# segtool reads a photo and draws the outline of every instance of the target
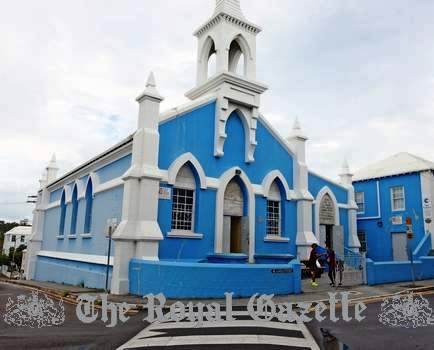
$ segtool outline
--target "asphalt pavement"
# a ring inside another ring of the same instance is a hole
[[[20,286],[0,282],[0,349],[12,349],[16,350],[21,349],[68,349],[78,350],[99,349],[107,350],[115,349],[133,337],[149,324],[142,320],[145,316],[144,311],[133,316],[125,323],[112,328],[107,328],[105,324],[99,319],[92,323],[88,324],[84,324],[76,317],[76,305],[64,303],[65,317],[65,321],[62,325],[50,327],[37,328],[10,326],[4,320],[6,303],[7,305],[8,298],[16,299],[18,295],[31,295],[31,290]],[[53,300],[57,304],[57,300]]]
[[[5,321],[6,305],[9,299],[16,301],[19,296],[31,296],[31,290],[22,286],[0,282],[0,349],[100,349],[195,350],[276,350],[323,349],[327,350],[342,349],[376,349],[386,347],[392,350],[411,349],[432,349],[434,340],[434,325],[413,328],[393,327],[382,324],[379,320],[383,299],[371,300],[366,303],[367,309],[362,313],[366,318],[359,322],[355,320],[344,322],[339,307],[336,312],[340,320],[333,323],[328,316],[323,322],[313,321],[306,323],[295,322],[289,323],[253,321],[246,311],[245,306],[239,305],[234,306],[235,321],[207,322],[201,325],[189,322],[147,323],[143,320],[147,314],[142,311],[132,317],[125,323],[119,323],[115,328],[109,328],[100,320],[101,314],[94,323],[84,324],[77,318],[75,305],[64,302],[65,320],[61,325],[41,328],[20,327],[8,325]],[[434,318],[434,296],[429,291],[422,295],[429,304],[429,309]],[[366,296],[370,294],[361,290],[355,297]],[[350,317],[354,317],[354,307],[350,306]],[[291,296],[297,298],[305,299],[300,296]],[[277,302],[289,302],[285,299]],[[54,300],[54,304],[58,305],[58,300]],[[324,315],[329,316],[327,310]]]

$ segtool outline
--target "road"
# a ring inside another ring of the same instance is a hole
[[[378,319],[381,302],[367,304],[367,309],[362,313],[367,318],[360,322],[354,321],[346,322],[340,321],[333,323],[328,318],[322,322],[313,321],[305,324],[300,323],[262,322],[252,320],[244,307],[234,307],[234,322],[206,322],[202,325],[187,322],[154,324],[150,325],[144,322],[145,313],[143,312],[131,317],[128,322],[109,329],[99,320],[90,324],[84,324],[76,318],[76,305],[64,304],[66,319],[61,326],[43,328],[15,327],[10,326],[4,322],[5,307],[9,297],[15,299],[20,295],[31,295],[29,289],[0,282],[0,349],[108,349],[137,350],[141,349],[154,350],[256,350],[347,349],[356,350],[360,349],[373,350],[386,346],[390,349],[433,349],[434,326],[421,327],[416,329],[392,328],[381,324]],[[325,348],[321,328],[325,329],[332,335]],[[432,309],[434,309],[434,295],[423,295],[429,302]],[[353,316],[353,309],[350,309],[350,316]]]
[[[9,297],[16,299],[17,295],[30,295],[31,291],[23,287],[0,282],[0,349],[69,349],[73,350],[102,349],[115,349],[133,337],[148,324],[142,320],[145,317],[143,312],[131,317],[125,324],[121,324],[113,328],[107,328],[99,319],[93,323],[84,325],[76,316],[76,306],[64,303],[65,313],[65,321],[63,325],[51,327],[38,328],[20,327],[10,326],[4,321],[5,309]]]
[[[379,322],[378,317],[381,311],[381,302],[375,302],[377,303],[367,304],[367,308],[363,313],[367,318],[360,322],[353,320],[349,322],[344,322],[341,320],[335,323],[331,322],[328,318],[321,323],[314,321],[306,325],[322,347],[323,339],[320,328],[326,329],[343,344],[352,350],[375,350],[381,348],[386,348],[392,350],[404,350],[415,349],[426,350],[434,348],[434,325],[423,327],[406,329],[402,327],[398,328],[389,327]],[[434,295],[423,295],[428,300],[433,311],[434,311]],[[335,349],[331,343],[330,349]]]

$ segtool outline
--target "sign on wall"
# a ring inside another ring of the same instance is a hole
[[[168,200],[172,199],[171,198],[171,189],[166,187],[160,187],[159,190],[159,199]]]
[[[335,211],[334,204],[331,198],[327,193],[322,199],[320,204],[319,213],[319,223],[323,225],[334,225],[335,223]]]
[[[403,216],[392,216],[391,221],[392,221],[392,225],[402,225],[403,222],[402,217]]]

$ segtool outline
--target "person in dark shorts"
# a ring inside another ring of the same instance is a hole
[[[336,266],[337,268],[336,259],[336,255],[334,250],[329,246],[327,246],[327,256],[328,272],[328,276],[330,280],[330,286],[335,287],[336,273]]]
[[[342,286],[342,283],[344,271],[344,261],[341,259],[337,259],[337,269],[339,276],[339,286]]]
[[[308,267],[310,271],[312,278],[311,286],[313,287],[317,287],[318,283],[316,281],[317,276],[318,278],[319,273],[317,265],[317,261],[319,257],[319,255],[315,249],[319,246],[315,243],[311,245],[312,250],[311,250],[309,259],[308,263]]]

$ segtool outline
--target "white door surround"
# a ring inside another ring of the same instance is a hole
[[[232,179],[236,177],[239,177],[246,191],[248,226],[249,224],[249,262],[254,263],[255,245],[255,197],[252,185],[246,174],[238,167],[233,167],[222,174],[219,180],[219,186],[217,191],[216,202],[215,227],[215,242],[214,249],[215,253],[223,253],[223,243],[224,209],[224,203],[226,188]]]
[[[319,242],[320,238],[320,208],[321,202],[325,195],[328,194],[331,199],[333,203],[334,207],[334,213],[335,217],[334,219],[334,223],[335,227],[340,225],[340,221],[339,208],[337,200],[335,196],[328,186],[324,186],[318,193],[315,200],[315,235]]]

